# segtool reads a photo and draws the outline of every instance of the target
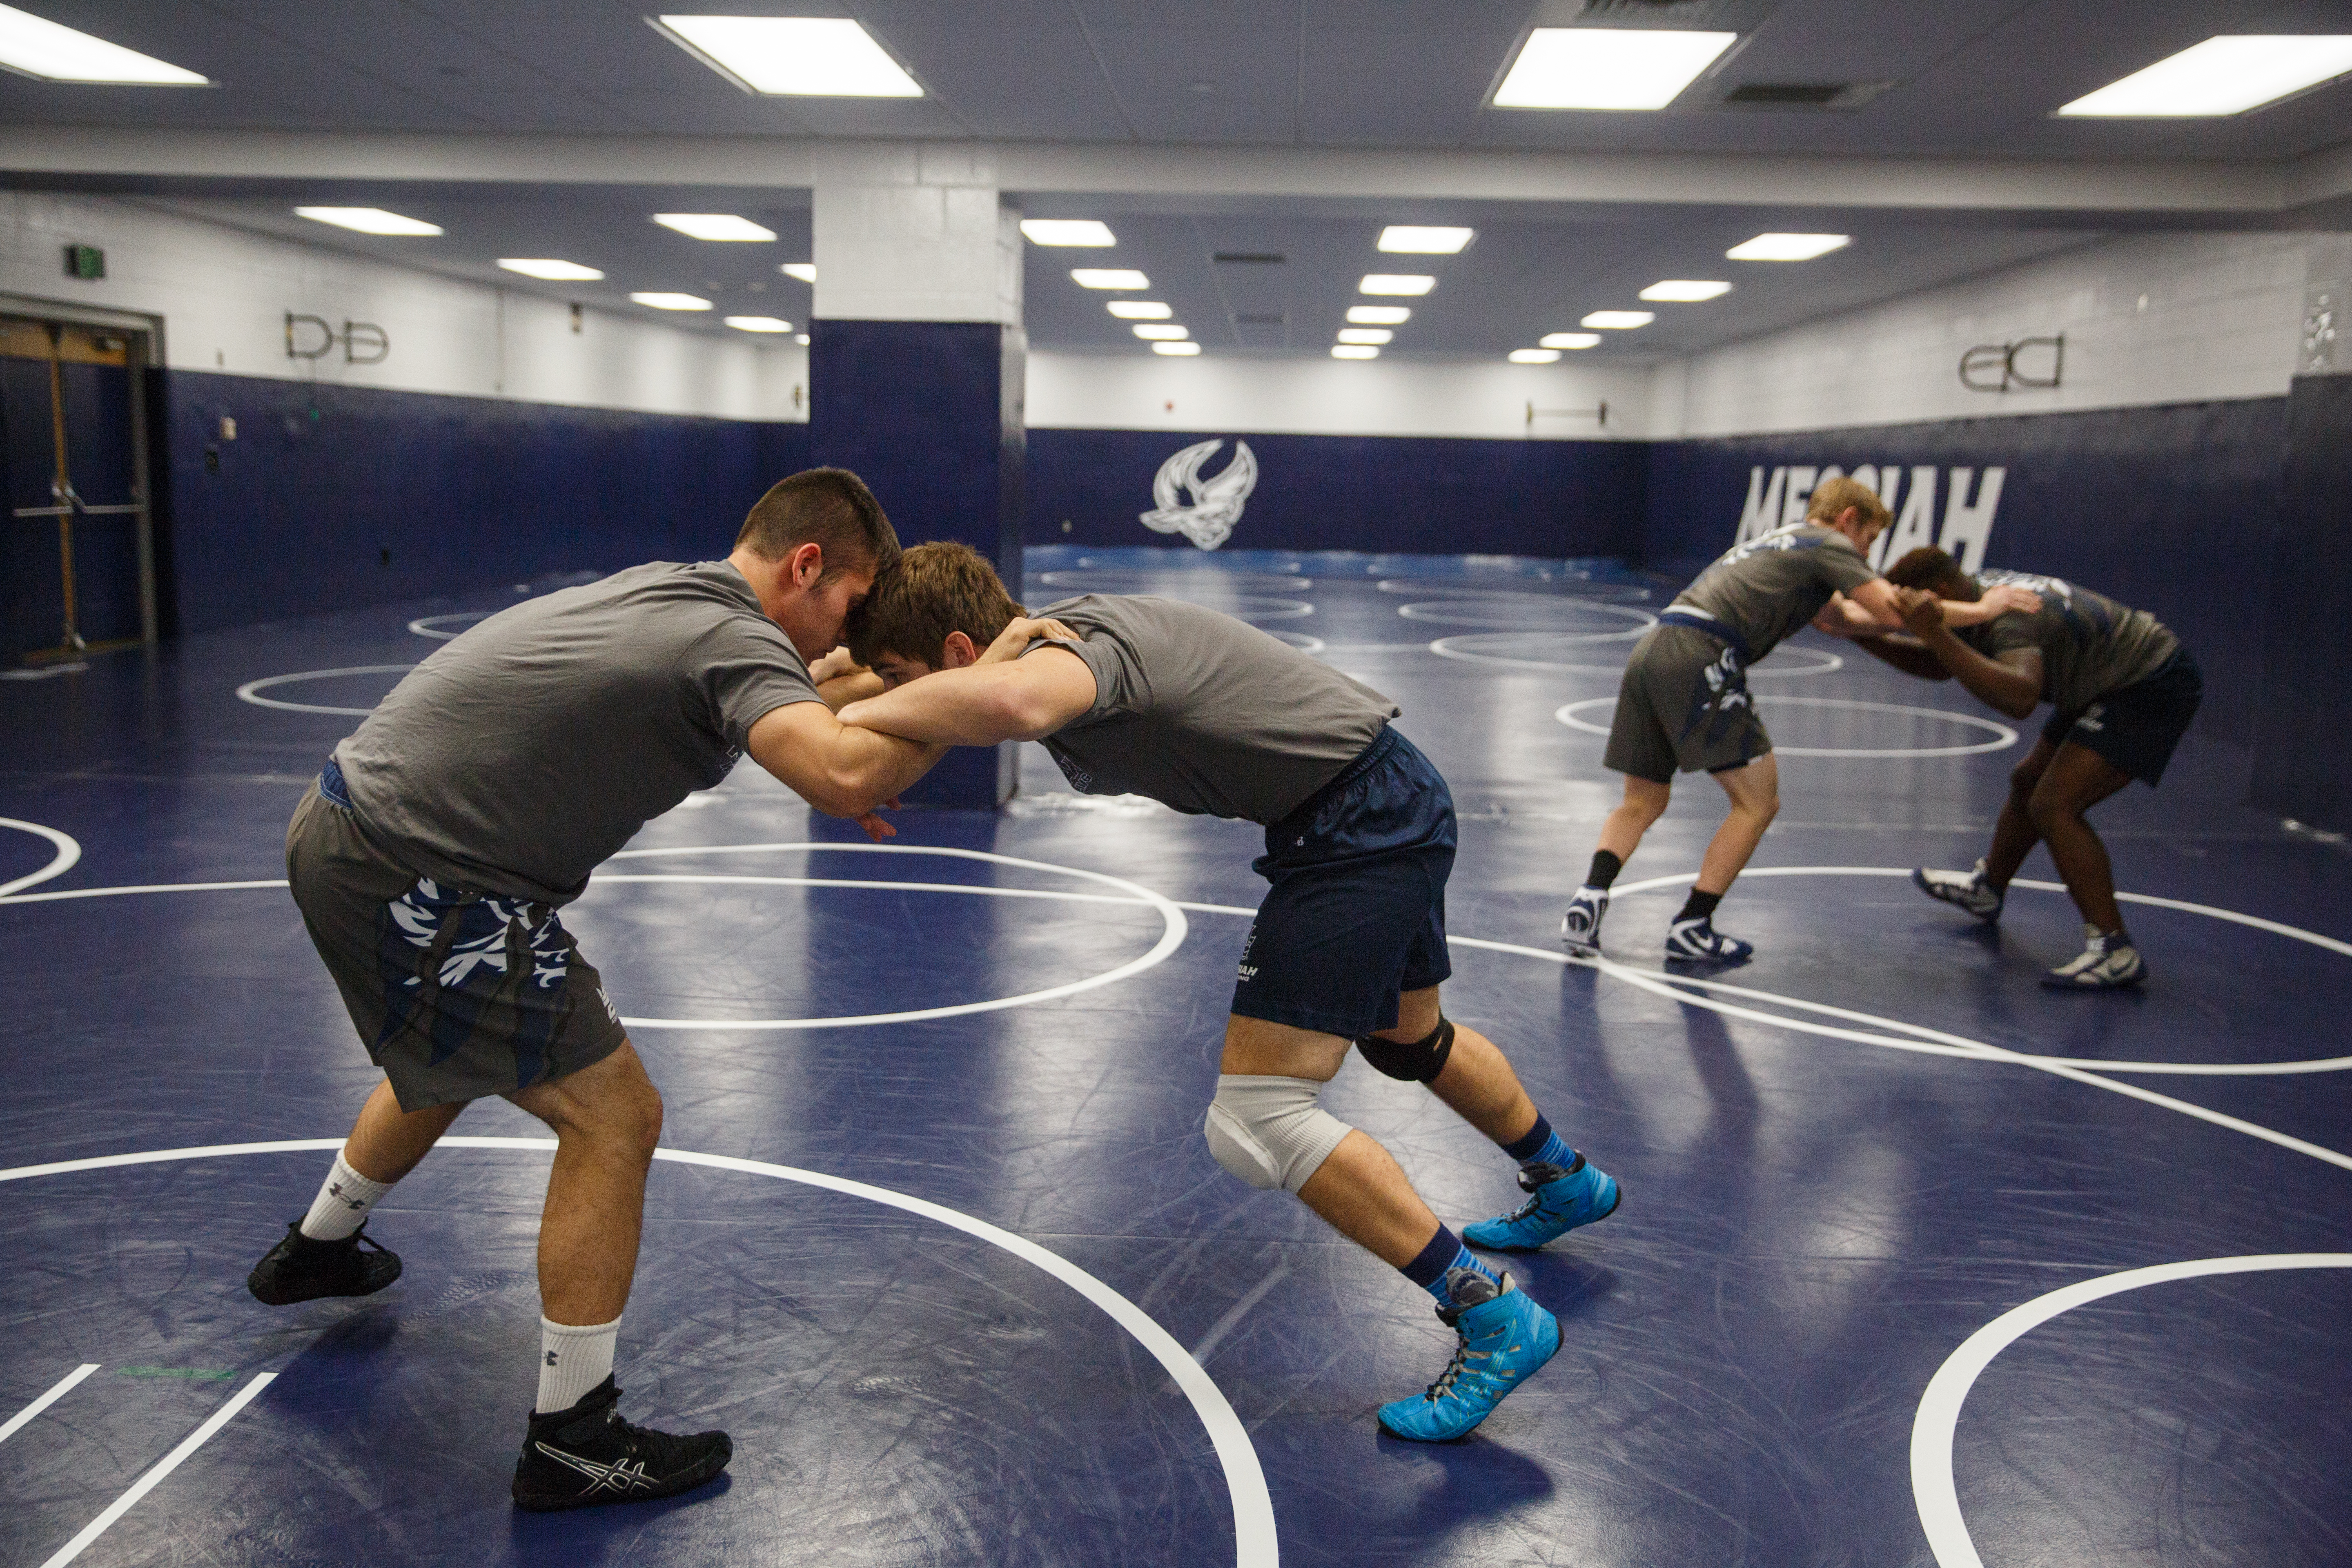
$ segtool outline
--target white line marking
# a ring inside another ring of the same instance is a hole
[[[365,716],[374,711],[373,708],[354,708],[299,703],[258,696],[259,691],[286,684],[353,675],[397,672],[404,673],[417,667],[413,664],[394,664],[314,670],[268,677],[248,681],[235,689],[238,700],[258,706],[287,710],[348,716]]]
[[[1118,1323],[1158,1360],[1195,1410],[1212,1440],[1226,1480],[1234,1520],[1236,1568],[1278,1568],[1278,1542],[1270,1495],[1246,1430],[1212,1378],[1155,1320],[1116,1290],[1076,1265],[1020,1236],[928,1200],[814,1171],[726,1156],[657,1147],[656,1160],[766,1176],[830,1190],[904,1211],[959,1230],[1003,1249],[1070,1287]],[[95,1156],[0,1171],[0,1184],[46,1175],[191,1159],[341,1149],[346,1140],[340,1137],[194,1147]],[[437,1146],[551,1152],[557,1147],[552,1139],[481,1136],[445,1136]],[[45,1568],[58,1568],[184,1455],[177,1452]],[[207,1426],[216,1429],[256,1388],[251,1386]],[[189,1450],[210,1431],[202,1431],[182,1448]]]
[[[415,618],[407,623],[406,629],[415,635],[436,640],[453,640],[463,632],[441,630],[438,624],[459,620],[478,622],[500,612],[489,611],[452,613]]]
[[[1793,757],[1827,758],[1929,758],[1969,755],[2004,750],[2016,744],[2020,733],[2008,726],[1974,715],[1913,706],[1832,698],[1811,698],[1766,694],[1751,696],[1754,702],[1899,713],[1940,720],[1992,732],[1996,740],[1962,746],[1894,748],[1849,748],[1773,746],[1776,754]],[[1554,712],[1555,721],[1580,732],[1607,736],[1610,727],[1593,723],[1577,716],[1580,710],[1616,704],[1616,696],[1580,700],[1564,705]]]
[[[57,847],[51,861],[38,870],[0,884],[0,898],[59,876],[78,863],[83,851],[76,839],[59,830],[38,824],[8,817],[0,817],[0,826],[15,828],[46,838]]]
[[[42,1564],[40,1568],[60,1568],[70,1563],[142,1498],[239,1413],[278,1374],[266,1373],[256,1375],[226,1403],[72,1539]]]
[[[1178,904],[1147,887],[1108,874],[977,850],[933,847],[836,843],[782,842],[760,845],[624,850],[614,859],[724,853],[816,852],[919,855],[958,858],[1074,877],[1115,888],[1160,912],[1164,925],[1159,941],[1143,955],[1087,979],[1007,997],[898,1012],[811,1019],[669,1019],[624,1016],[621,1022],[631,1028],[772,1031],[838,1028],[938,1019],[1006,1009],[1064,997],[1113,984],[1159,965],[1180,946],[1190,931],[1186,916]],[[845,882],[838,885],[882,888],[888,884]]]
[[[98,1370],[100,1363],[84,1363],[60,1380],[6,1422],[0,1426],[0,1442],[4,1442],[86,1378]]]
[[[285,888],[288,882],[283,879],[150,885],[131,885],[0,896],[0,905],[13,905],[142,894]]]
[[[1429,623],[1492,627],[1521,634],[1543,633],[1567,643],[1592,644],[1637,639],[1659,622],[1655,613],[1631,605],[1583,598],[1533,595],[1534,601],[1546,605],[1568,605],[1581,609],[1630,617],[1634,625],[1613,632],[1581,632],[1528,624],[1529,615],[1523,610],[1514,617],[1507,606],[1502,607],[1506,619],[1461,612],[1494,603],[1496,596],[1433,599],[1397,606],[1397,614],[1403,618]]]
[[[2013,1308],[1970,1335],[1937,1372],[1922,1396],[1915,1420],[1910,1450],[1911,1480],[1921,1524],[1940,1568],[1984,1568],[1958,1507],[1952,1454],[1954,1433],[1961,1406],[1976,1378],[2001,1351],[2031,1330],[2072,1309],[2113,1295],[2157,1284],[2221,1274],[2293,1269],[2352,1268],[2352,1254],[2315,1253],[2217,1258],[2156,1265],[2080,1281]]]
[[[1549,637],[1559,640],[1559,634],[1538,631],[1510,631],[1458,635],[1437,639],[1426,645],[1426,652],[1463,662],[1565,673],[1616,676],[1622,674],[1623,664],[1591,664],[1531,658],[1516,658],[1488,650],[1484,645],[1527,645]],[[1834,673],[1845,666],[1842,656],[1810,647],[1778,651],[1801,652],[1828,660],[1825,664],[1800,665],[1793,668],[1772,668],[1770,662],[1748,669],[1749,679],[1790,679]]]

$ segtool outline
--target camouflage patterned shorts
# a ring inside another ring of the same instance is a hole
[[[550,905],[453,889],[419,877],[390,858],[368,836],[353,811],[312,785],[293,815],[287,838],[289,877],[296,903],[371,1058],[385,1072],[404,1111],[502,1094],[578,1072],[625,1044],[625,1034],[592,966]]]

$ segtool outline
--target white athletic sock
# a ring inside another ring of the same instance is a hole
[[[358,1173],[339,1152],[323,1184],[299,1226],[301,1235],[313,1240],[341,1240],[352,1235],[362,1226],[373,1205],[394,1184],[374,1182]]]
[[[542,1316],[542,1345],[535,1413],[550,1413],[569,1409],[611,1375],[620,1317],[602,1325],[571,1326],[555,1323]]]

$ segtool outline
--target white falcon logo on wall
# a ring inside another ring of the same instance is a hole
[[[1215,550],[1229,538],[1256,482],[1257,466],[1248,444],[1236,440],[1234,456],[1222,473],[1203,480],[1200,468],[1223,445],[1221,439],[1213,439],[1181,449],[1163,463],[1152,482],[1156,509],[1139,515],[1139,521],[1158,532],[1180,532],[1203,550]],[[1190,491],[1192,505],[1181,504],[1181,491]]]

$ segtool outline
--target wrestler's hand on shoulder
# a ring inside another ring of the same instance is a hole
[[[974,662],[982,664],[1006,661],[1019,658],[1034,641],[1040,639],[1071,642],[1083,640],[1070,627],[1057,620],[1048,618],[1015,617]]]

